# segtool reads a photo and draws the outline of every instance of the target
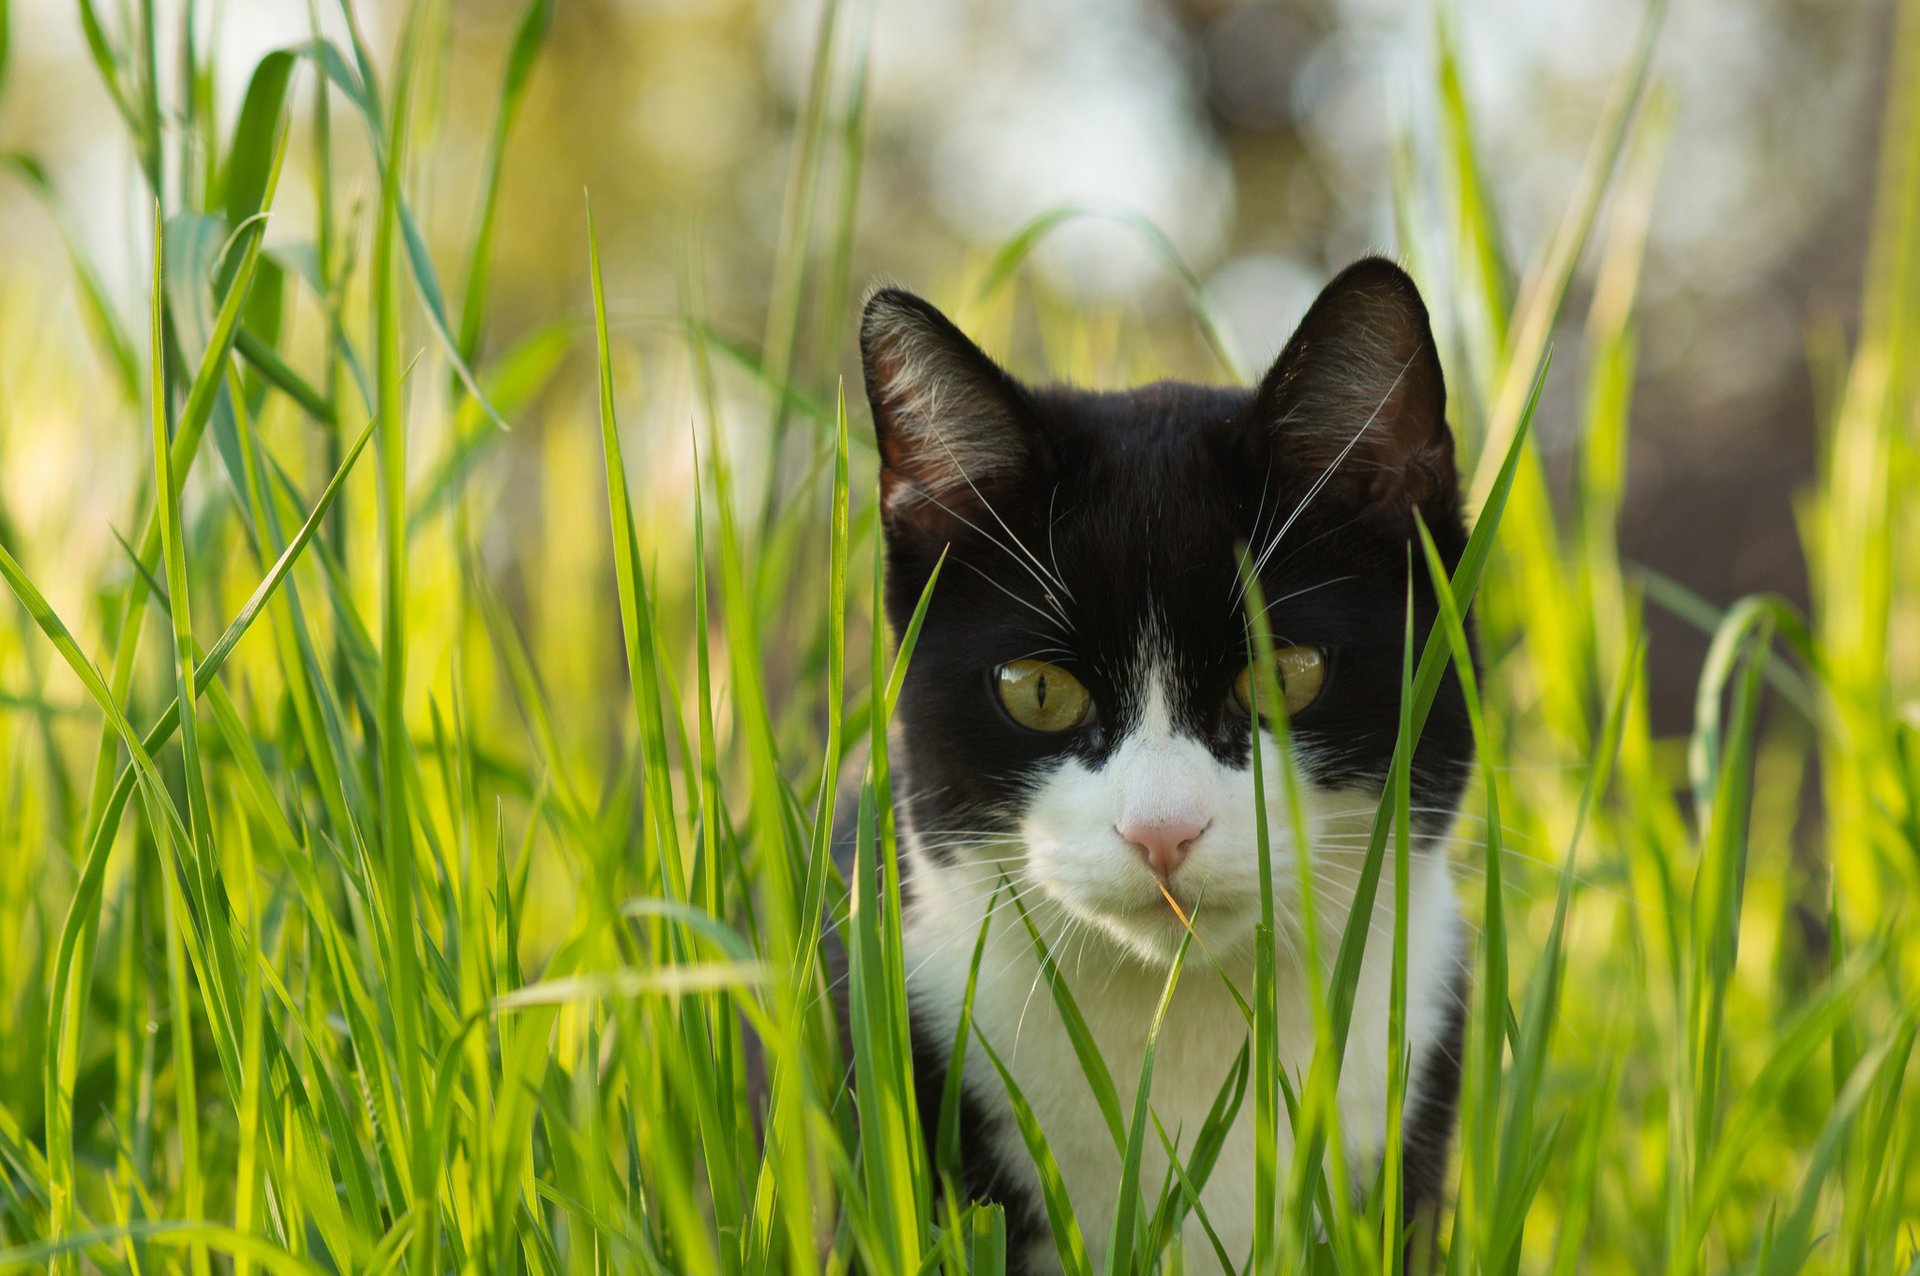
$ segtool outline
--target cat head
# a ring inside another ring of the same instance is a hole
[[[1267,720],[1248,711],[1250,632],[1237,568],[1242,545],[1256,562],[1285,695],[1288,720],[1306,784],[1314,861],[1330,895],[1351,884],[1395,741],[1408,591],[1420,643],[1437,614],[1415,527],[1423,519],[1450,569],[1466,544],[1442,376],[1424,305],[1412,280],[1388,260],[1357,262],[1328,285],[1257,388],[1227,388],[1163,382],[1111,394],[1016,382],[927,301],[889,288],[867,304],[860,341],[879,448],[889,617],[898,632],[908,621],[943,551],[946,555],[898,704],[908,849],[919,870],[966,869],[951,880],[990,890],[991,865],[1148,961],[1169,959],[1182,933],[1159,889],[1166,884],[1210,943],[1250,942],[1260,896],[1251,738],[1262,731],[1269,776],[1279,757]],[[1444,829],[1459,798],[1472,748],[1463,699],[1451,675],[1435,703],[1413,762],[1413,805],[1426,832]],[[1283,899],[1297,876],[1281,788],[1268,781],[1273,880]]]

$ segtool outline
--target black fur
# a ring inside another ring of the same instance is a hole
[[[1466,544],[1439,367],[1421,298],[1403,271],[1377,257],[1358,263],[1332,282],[1258,388],[1227,388],[1163,382],[1117,393],[1022,385],[1006,375],[928,303],[891,289],[870,300],[861,338],[881,454],[887,614],[897,633],[906,625],[943,551],[946,555],[897,709],[896,790],[907,795],[900,811],[918,831],[1013,829],[1033,777],[1064,752],[1097,764],[1115,748],[1140,709],[1129,698],[1130,677],[1147,628],[1156,626],[1171,670],[1176,724],[1229,764],[1246,762],[1252,726],[1231,700],[1232,681],[1248,661],[1249,633],[1236,582],[1240,547],[1255,555],[1276,641],[1318,644],[1330,656],[1322,695],[1291,721],[1302,758],[1317,783],[1384,785],[1396,734],[1404,620],[1410,596],[1418,645],[1438,614],[1414,526],[1424,520],[1450,570]],[[1440,1201],[1459,1084],[1459,1015],[1418,1065],[1419,1093],[1405,1136],[1409,1218]],[[991,679],[1000,663],[1031,654],[1068,669],[1091,691],[1096,709],[1087,725],[1053,736],[1022,729],[997,709]],[[1460,799],[1473,749],[1463,697],[1450,673],[1429,716],[1414,761],[1414,802],[1425,830],[1439,828]],[[1045,1234],[1037,1204],[1005,1191],[984,1139],[993,1114],[969,1095],[961,1117],[966,1190],[1005,1203],[1013,1242]],[[933,1139],[947,1059],[915,1012],[915,1055],[923,1126]]]
[[[1172,628],[1181,725],[1203,738],[1222,760],[1245,760],[1251,726],[1229,706],[1231,682],[1247,662],[1248,626],[1235,598],[1238,546],[1257,554],[1292,520],[1259,576],[1276,642],[1312,642],[1328,649],[1332,663],[1325,692],[1292,725],[1319,782],[1384,782],[1396,733],[1404,614],[1411,581],[1417,643],[1436,619],[1434,596],[1413,533],[1417,508],[1450,570],[1466,546],[1439,373],[1418,294],[1400,269],[1378,258],[1357,263],[1331,284],[1315,312],[1357,290],[1417,319],[1421,387],[1434,407],[1427,438],[1368,440],[1336,464],[1335,456],[1362,422],[1302,418],[1298,406],[1324,397],[1314,382],[1343,377],[1344,337],[1311,315],[1259,390],[1164,382],[1110,394],[1014,384],[925,301],[888,289],[870,301],[865,332],[868,389],[880,427],[888,535],[887,612],[897,632],[906,625],[942,551],[949,557],[931,602],[898,708],[920,829],[1007,827],[1030,772],[1062,749],[1098,761],[1120,740],[1135,709],[1123,694],[1145,623]],[[900,491],[924,480],[887,428],[886,356],[875,352],[875,328],[906,314],[975,365],[975,381],[952,386],[945,407],[959,412],[991,398],[1002,446],[1016,461],[948,488],[933,501],[897,500]],[[1099,711],[1089,728],[1055,737],[1022,730],[995,711],[988,679],[1001,662],[1041,649],[1091,689]],[[1463,699],[1451,674],[1436,701],[1415,756],[1416,805],[1452,808],[1463,786],[1473,746]],[[1070,636],[1048,617],[1042,579],[1053,574],[1073,593],[1058,600],[1073,624]],[[1382,490],[1382,478],[1420,470],[1418,487]]]
[[[1421,1098],[1407,1113],[1403,1136],[1403,1224],[1409,1231],[1409,1257],[1421,1252],[1416,1227],[1432,1227],[1443,1201],[1462,1072],[1466,990],[1464,967],[1440,1035],[1417,1066],[1415,1089]],[[1023,1255],[1047,1239],[1047,1221],[1040,1203],[1014,1188],[993,1148],[1001,1118],[963,1087],[957,1119],[959,1184],[970,1199],[1000,1203],[1005,1214],[1010,1274],[1027,1276]],[[939,1047],[922,1009],[910,1007],[916,1097],[928,1165],[939,1167],[938,1126],[948,1073],[948,1053]],[[828,983],[834,990],[843,1059],[852,1060],[845,950],[836,932],[826,933]],[[841,802],[833,836],[834,857],[845,880],[853,875],[857,813],[852,802]],[[757,1079],[760,1059],[756,1041],[749,1035],[750,1056]],[[912,881],[902,882],[909,917],[912,909]],[[751,1088],[764,1096],[764,1083],[756,1079]]]
[[[1447,1167],[1461,1084],[1465,1025],[1466,991],[1463,966],[1451,1006],[1439,1036],[1420,1063],[1415,1085],[1421,1100],[1407,1112],[1403,1136],[1404,1221],[1410,1225],[1437,1212],[1443,1200]]]

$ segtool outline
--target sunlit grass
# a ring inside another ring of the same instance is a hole
[[[21,518],[21,458],[94,445],[36,365],[46,419],[12,416],[0,441],[0,1270],[996,1272],[1005,1269],[1005,1219],[964,1197],[954,1163],[957,1094],[919,1110],[908,1043],[886,727],[918,629],[888,636],[878,616],[872,459],[841,365],[865,116],[865,34],[827,4],[782,219],[763,341],[740,342],[704,312],[696,247],[679,296],[653,299],[671,329],[610,326],[608,276],[584,208],[576,313],[520,336],[488,331],[488,277],[507,144],[554,7],[527,4],[503,70],[472,236],[429,254],[411,193],[432,164],[414,96],[438,82],[449,7],[422,3],[390,53],[313,41],[253,67],[238,120],[222,127],[200,87],[161,107],[151,6],[79,8],[156,213],[144,331],[128,328],[70,235],[82,323],[96,364],[63,356],[66,404],[113,396],[111,447],[139,455],[140,485],[106,537],[73,538],[68,515]],[[1400,744],[1357,894],[1404,891],[1408,746],[1478,622],[1483,667],[1468,679],[1479,762],[1456,857],[1476,929],[1454,1195],[1412,1249],[1447,1271],[1881,1273],[1915,1269],[1920,1244],[1920,1106],[1908,1100],[1920,954],[1907,925],[1920,871],[1920,19],[1909,5],[1894,50],[1868,297],[1852,344],[1826,354],[1820,471],[1799,507],[1814,605],[1756,597],[1720,612],[1621,558],[1641,250],[1672,113],[1647,72],[1657,9],[1607,111],[1559,226],[1524,269],[1507,252],[1452,33],[1441,23],[1425,99],[1439,151],[1397,150],[1399,248],[1436,304],[1478,529],[1450,583],[1427,545],[1444,611],[1425,648],[1405,653]],[[1397,1142],[1381,1166],[1347,1164],[1334,1101],[1362,949],[1387,942],[1404,990],[1405,928],[1347,930],[1311,895],[1306,940],[1334,973],[1313,1006],[1319,1049],[1303,1076],[1278,1067],[1270,864],[1246,1046],[1201,1131],[1165,1131],[1142,1076],[1114,1074],[1083,1025],[1071,982],[1029,923],[1054,1003],[1126,1168],[1110,1234],[1082,1235],[1042,1126],[1001,1064],[1011,1044],[961,1031],[1005,1078],[1065,1269],[1396,1272],[1404,1263]],[[1033,246],[1080,210],[1050,210],[980,261],[954,263],[954,305],[999,346],[1032,328],[1058,370],[1118,378],[1168,357],[1126,316],[1086,314],[1027,280]],[[1298,1133],[1290,1160],[1264,1135],[1254,1255],[1221,1255],[1200,1203],[1218,1135],[1245,1111]],[[1651,605],[1714,631],[1686,740],[1651,734],[1642,620]],[[1238,369],[1241,355],[1165,238],[1121,216],[1163,260],[1195,310],[1185,371],[1196,379]],[[1580,421],[1577,475],[1549,482],[1532,423],[1538,412]],[[1256,755],[1268,818],[1299,819],[1286,740]],[[846,937],[852,1058],[841,1057],[821,933]],[[271,211],[313,199],[315,238],[297,252],[271,234]],[[828,829],[854,802],[860,833],[851,881],[828,855]],[[364,132],[374,198],[355,205],[343,130]],[[8,169],[57,213],[63,203],[30,156]],[[1551,344],[1578,403],[1542,403]],[[1211,954],[1191,946],[1165,982],[1214,978]],[[508,500],[535,464],[540,515]],[[1568,313],[1569,281],[1591,269],[1585,314]]]

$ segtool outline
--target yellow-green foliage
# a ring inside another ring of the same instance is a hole
[[[124,118],[154,210],[147,331],[122,326],[81,239],[70,240],[88,340],[0,347],[9,400],[0,465],[42,476],[31,493],[0,483],[0,633],[0,1270],[864,1272],[1003,1271],[1004,1223],[924,1153],[906,1033],[884,724],[914,637],[877,630],[871,454],[834,381],[850,308],[848,261],[866,85],[858,36],[830,4],[797,139],[763,343],[726,339],[703,311],[694,250],[679,295],[645,300],[673,324],[608,328],[606,297],[628,295],[586,231],[594,322],[488,334],[488,264],[501,182],[540,180],[537,155],[502,160],[553,6],[531,0],[511,45],[472,238],[428,253],[412,204],[437,163],[415,97],[441,75],[450,7],[413,5],[392,52],[314,42],[260,62],[229,134],[197,90],[161,111],[153,28],[79,1],[95,66]],[[1440,152],[1397,166],[1399,249],[1438,303],[1478,532],[1453,594],[1478,608],[1485,662],[1474,701],[1483,754],[1457,853],[1477,935],[1454,1202],[1424,1242],[1447,1272],[1900,1272],[1920,1263],[1920,1104],[1909,1097],[1920,950],[1910,927],[1920,843],[1920,7],[1898,26],[1865,308],[1850,345],[1826,344],[1819,473],[1799,506],[1813,611],[1758,597],[1721,613],[1619,555],[1642,247],[1671,115],[1649,73],[1657,5],[1557,228],[1525,267],[1507,260],[1447,24],[1432,63]],[[1252,992],[1244,1103],[1302,1133],[1290,1164],[1262,1146],[1257,1271],[1399,1271],[1398,1167],[1340,1166],[1332,1097],[1361,934],[1312,936],[1336,972],[1315,1012],[1322,1049],[1305,1077],[1277,1073],[1266,979]],[[1022,262],[1067,209],[953,272],[955,309],[996,347],[1031,335],[1060,375],[1233,371],[1232,342],[1164,238],[1132,221],[1194,302],[1193,339],[1156,347],[1127,315],[1082,312],[1028,282]],[[1109,1250],[1115,1270],[1213,1270],[1180,1180],[1141,1180],[1153,1122],[1142,1077],[1110,1075],[1089,1042],[1085,1069],[1130,1166]],[[1641,619],[1658,606],[1714,632],[1690,737],[1651,734]],[[1577,365],[1551,382],[1582,429],[1572,484],[1551,486],[1531,427],[1554,334],[1579,333]],[[80,450],[133,457],[134,503],[104,514],[60,485]],[[827,914],[847,933],[854,1059],[840,1059],[819,947]],[[1463,637],[1457,615],[1406,662],[1404,742]],[[825,835],[842,801],[858,802],[861,868],[851,889],[830,866]],[[266,219],[293,200],[313,201],[311,252],[264,251]],[[1087,1266],[1071,1204],[1043,1172],[1064,1266]],[[1295,817],[1285,752],[1262,760],[1273,820]],[[8,168],[57,213],[61,198],[27,156]],[[1368,871],[1392,864],[1403,821],[1381,821]],[[748,1039],[764,1058],[768,1108],[748,1105]],[[857,795],[834,782],[862,741],[874,749]],[[44,300],[0,289],[10,333]],[[290,101],[310,92],[326,105],[296,134]],[[371,197],[343,188],[348,135]],[[1045,1129],[1022,1124],[1045,1171]],[[1382,810],[1408,802],[1400,768]],[[1212,977],[1189,952],[1177,978]]]

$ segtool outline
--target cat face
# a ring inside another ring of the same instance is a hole
[[[1335,898],[1351,883],[1396,738],[1404,624],[1411,589],[1416,643],[1423,642],[1436,610],[1414,531],[1417,511],[1451,568],[1465,545],[1441,375],[1424,307],[1411,280],[1388,261],[1367,259],[1330,283],[1259,388],[1217,388],[1165,382],[1113,394],[1017,384],[926,302],[893,289],[870,300],[861,331],[867,386],[880,446],[890,621],[903,629],[943,551],[945,555],[896,714],[907,766],[901,787],[915,856],[984,891],[996,869],[1147,960],[1170,959],[1182,931],[1160,888],[1172,892],[1211,946],[1250,943],[1260,904],[1251,739],[1261,731],[1270,776],[1279,758],[1268,723],[1248,710],[1249,630],[1237,566],[1242,546],[1257,563],[1305,791],[1317,878]],[[1457,802],[1472,749],[1463,700],[1450,674],[1415,752],[1413,804],[1422,830],[1443,828]],[[1268,780],[1268,820],[1277,903],[1290,907],[1295,852],[1277,778]]]

